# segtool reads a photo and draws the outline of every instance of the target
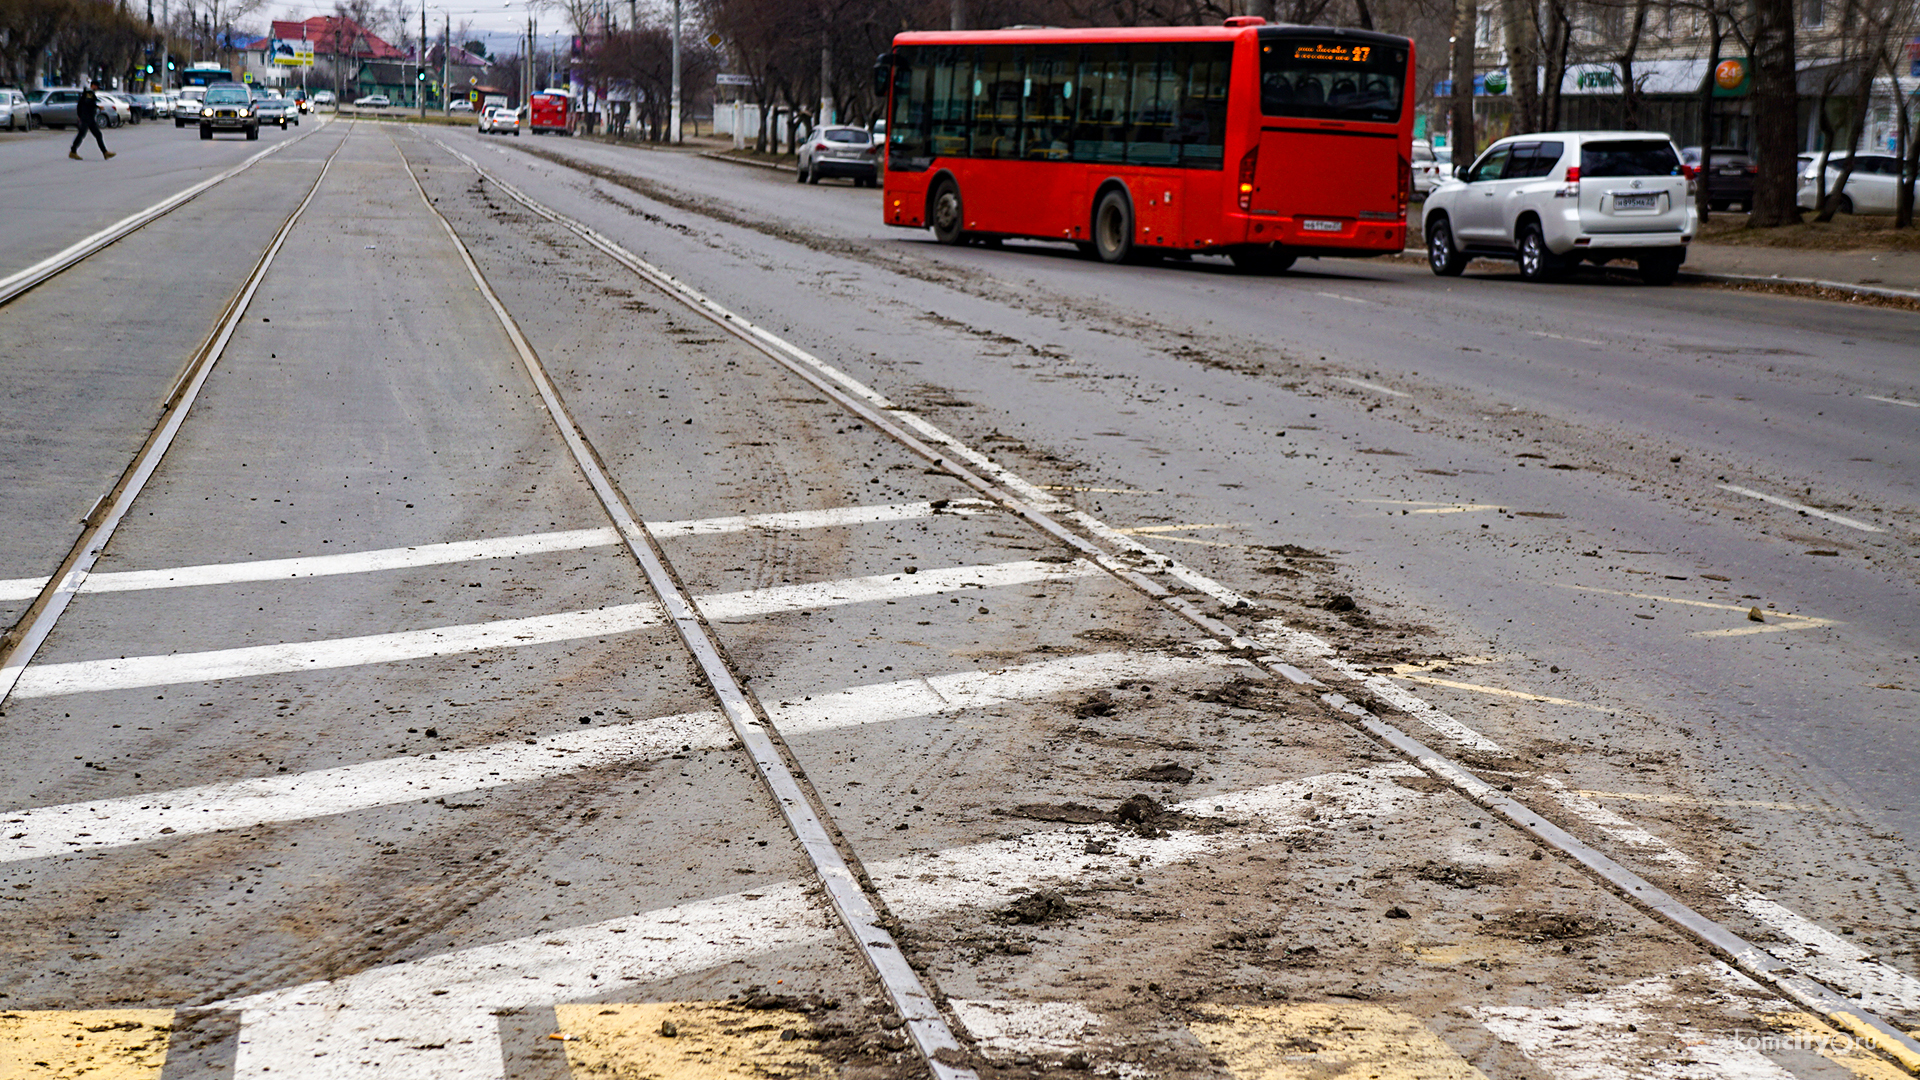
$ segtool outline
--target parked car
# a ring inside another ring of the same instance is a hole
[[[1424,199],[1441,181],[1443,174],[1441,164],[1429,142],[1425,140],[1414,140],[1411,145],[1411,163],[1414,193],[1416,197]]]
[[[1744,210],[1750,210],[1757,165],[1746,151],[1736,147],[1713,147],[1707,182],[1710,208],[1717,211],[1726,210],[1737,204]],[[1702,160],[1701,147],[1681,148],[1682,161],[1697,174]]]
[[[1891,214],[1895,212],[1902,170],[1902,160],[1896,156],[1883,154],[1855,154],[1852,172],[1840,196],[1839,213]],[[1816,155],[1801,171],[1796,203],[1803,210],[1818,210],[1820,156]],[[1827,190],[1831,192],[1837,185],[1845,163],[1845,154],[1835,154],[1825,160]]]
[[[375,94],[366,96],[356,100],[353,104],[358,108],[386,108],[392,104],[388,96]]]
[[[178,91],[172,115],[177,129],[190,123],[197,124],[206,91],[206,87],[185,87]]]
[[[30,113],[33,121],[43,127],[60,128],[77,125],[77,105],[81,92],[77,87],[53,87],[42,91],[39,96],[30,100]]]
[[[476,122],[477,132],[482,133],[508,133],[516,136],[520,134],[519,116],[517,110],[498,105],[488,105],[480,114]]]
[[[470,101],[463,99],[453,101],[448,105],[448,113],[469,113],[473,112],[473,106]]]
[[[337,98],[333,91],[325,90],[319,90],[313,94],[312,103],[315,108],[324,106],[337,108]]]
[[[876,142],[871,132],[863,128],[843,125],[817,126],[803,141],[798,152],[796,182],[818,183],[821,178],[839,176],[853,179],[857,187],[877,186],[880,143]]]
[[[299,113],[296,103],[290,99],[275,97],[258,99],[254,104],[254,113],[262,124],[275,124],[284,131],[290,123],[297,126],[299,122]]]
[[[101,127],[115,127],[139,122],[139,114],[129,98],[116,92],[97,91],[98,107],[98,117]]]
[[[1441,276],[1459,275],[1473,256],[1517,260],[1523,277],[1535,282],[1554,279],[1579,262],[1636,261],[1644,281],[1661,286],[1674,281],[1699,222],[1691,195],[1695,187],[1668,135],[1633,131],[1539,132],[1500,139],[1469,165],[1461,166],[1427,198],[1423,217],[1430,268]]]
[[[8,131],[30,130],[34,123],[34,119],[30,104],[24,93],[14,89],[0,89],[0,117],[4,117],[5,126]]]
[[[199,129],[201,139],[210,140],[216,131],[244,132],[248,140],[258,140],[260,121],[254,110],[254,103],[248,88],[242,83],[212,83],[207,87],[200,112]]]

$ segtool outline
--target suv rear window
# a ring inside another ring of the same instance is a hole
[[[1583,178],[1644,177],[1680,175],[1680,163],[1670,143],[1656,140],[1585,142],[1581,154],[1581,174]]]

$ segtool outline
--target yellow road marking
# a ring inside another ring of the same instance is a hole
[[[1567,793],[1594,799],[1609,799],[1647,802],[1668,805],[1729,807],[1818,812],[1833,812],[1833,808],[1807,804],[1753,800],[1707,799],[1667,794],[1599,791],[1595,790],[1574,790]]]
[[[1534,694],[1420,675],[1407,674],[1394,676],[1412,682],[1440,686],[1539,703],[1559,705],[1595,711],[1609,711],[1607,707],[1573,700]]]
[[[1162,540],[1185,543],[1228,548],[1235,548],[1245,546],[1240,544],[1228,543],[1171,535],[1176,532],[1199,530],[1228,529],[1242,527],[1237,523],[1214,523],[1210,524],[1195,524],[1144,526],[1114,529],[1115,532],[1126,535],[1150,535]]]
[[[753,1010],[728,1002],[684,1002],[676,1003],[610,1005],[600,1004],[557,1005],[556,1012],[571,1072],[576,1078],[611,1077],[656,1080],[727,1080],[776,1076],[837,1076],[835,1064],[815,1053],[814,1023],[802,1013],[785,1010]]]
[[[1708,638],[1717,637],[1732,637],[1806,629],[1834,625],[1836,620],[1776,611],[1764,611],[1764,616],[1768,621],[1762,624],[1745,624],[1728,628],[1692,632],[1688,636]],[[1736,612],[1745,618],[1751,606],[1697,600],[1661,595],[1559,583],[1562,588],[1696,607]]]
[[[171,1010],[0,1011],[0,1080],[30,1077],[43,1080],[158,1080],[164,1063],[174,1014]]]
[[[1227,1069],[1239,1080],[1317,1080],[1337,1076],[1386,1080],[1485,1080],[1484,1075],[1442,1040],[1418,1017],[1382,1007],[1356,1004],[1305,1004],[1286,1006],[1243,1007],[1225,1010],[1224,1022],[1188,1024],[1194,1035],[1227,1062]]]
[[[1444,660],[1436,660],[1418,664],[1396,664],[1391,669],[1391,673],[1395,675],[1421,674],[1444,670],[1453,666],[1478,666],[1496,663],[1500,658],[1492,656],[1465,656]]]
[[[1783,1012],[1764,1016],[1764,1021],[1777,1032],[1781,1048],[1811,1050],[1866,1080],[1912,1080],[1909,1073],[1877,1056],[1853,1037],[1841,1033],[1817,1016],[1803,1012]],[[1760,1049],[1768,1049],[1763,1036]]]

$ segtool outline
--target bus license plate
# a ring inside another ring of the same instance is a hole
[[[1615,195],[1615,209],[1622,210],[1648,210],[1656,208],[1658,195],[1654,194],[1637,194],[1633,195]]]
[[[1342,230],[1342,223],[1336,220],[1314,219],[1304,219],[1301,223],[1301,228],[1306,231],[1327,232],[1338,232]]]

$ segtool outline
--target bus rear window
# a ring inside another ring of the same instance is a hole
[[[1261,111],[1269,116],[1389,123],[1399,120],[1407,62],[1405,49],[1342,38],[1261,37]]]

